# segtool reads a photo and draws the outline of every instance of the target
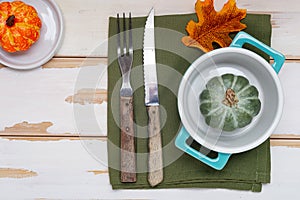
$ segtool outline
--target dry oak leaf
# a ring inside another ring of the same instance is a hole
[[[189,35],[182,38],[182,41],[186,46],[198,48],[205,52],[208,52],[214,49],[212,44],[214,42],[218,43],[222,47],[228,47],[233,40],[229,37],[229,33],[239,31],[246,28],[247,26],[239,21],[246,17],[246,9],[238,9],[235,0],[229,0],[218,13],[214,8],[214,0],[197,0],[195,5],[195,9],[199,22],[197,23],[192,20],[187,23],[186,30]]]

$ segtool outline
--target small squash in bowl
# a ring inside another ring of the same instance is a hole
[[[34,43],[39,39],[40,35],[40,31],[42,24],[37,12],[34,7],[28,5],[21,1],[14,1],[12,2],[4,2],[0,3],[0,46],[6,51],[12,53],[12,52],[23,51],[28,50],[32,45]]]
[[[255,86],[251,85],[245,77],[241,76],[236,76],[232,74],[225,74],[221,76],[214,77],[207,82],[206,87],[200,95],[200,110],[205,119],[205,122],[211,127],[220,129],[226,131],[232,131],[238,128],[242,128],[246,126],[251,123],[252,119],[258,114],[261,108],[261,102],[258,97],[259,93]]]

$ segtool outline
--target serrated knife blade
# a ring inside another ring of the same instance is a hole
[[[144,44],[143,48],[144,62],[144,72],[145,94],[145,105],[148,106],[155,105],[159,105],[158,90],[157,75],[156,64],[155,47],[155,43],[154,22],[154,9],[152,8],[147,19],[145,27],[144,36]]]
[[[162,145],[160,127],[159,97],[158,96],[158,86],[156,65],[155,48],[155,42],[154,19],[154,9],[152,8],[147,18],[144,34],[143,53],[144,68],[143,66],[144,74],[145,100],[145,104],[147,108],[148,118],[148,135],[149,139],[148,144],[149,149],[148,164],[148,180],[149,184],[153,187],[159,184],[163,179],[163,166],[162,149]]]

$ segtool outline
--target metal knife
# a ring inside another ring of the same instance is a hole
[[[144,36],[143,52],[144,66],[144,75],[145,97],[145,104],[147,108],[148,118],[148,135],[149,139],[148,144],[149,151],[148,164],[148,180],[149,184],[153,187],[162,182],[163,178],[163,169],[162,146],[160,128],[160,116],[159,107],[158,86],[156,65],[155,48],[154,20],[154,9],[152,8],[148,16],[145,27]]]

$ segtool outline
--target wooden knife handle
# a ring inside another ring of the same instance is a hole
[[[148,122],[148,128],[149,140],[148,145],[149,149],[148,168],[148,180],[149,184],[153,187],[159,184],[163,179],[163,165],[162,150],[162,146],[160,128],[160,119],[159,106],[148,106],[147,109],[149,121]]]
[[[133,111],[133,97],[122,97],[121,95],[120,100],[120,117],[121,139],[121,182],[136,182],[136,164],[135,143],[134,132]]]

